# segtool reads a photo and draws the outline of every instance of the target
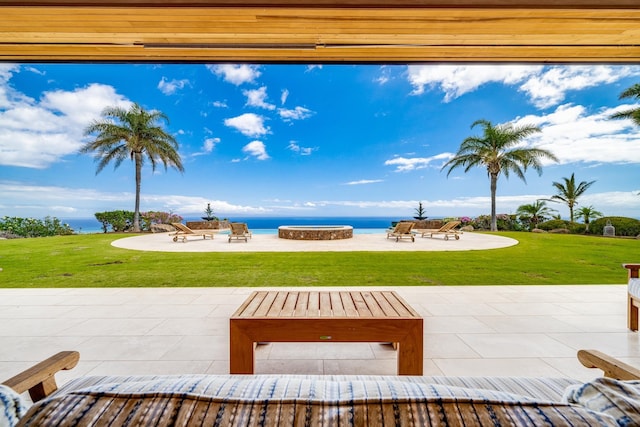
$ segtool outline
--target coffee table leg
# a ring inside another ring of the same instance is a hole
[[[254,369],[255,358],[254,353],[254,343],[232,320],[230,323],[230,374],[254,374]]]
[[[404,339],[398,343],[397,363],[398,367],[398,375],[423,375],[423,332],[422,323],[419,327],[414,327],[410,329],[410,333]]]

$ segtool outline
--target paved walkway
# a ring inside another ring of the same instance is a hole
[[[459,240],[452,239],[446,240],[441,236],[430,238],[416,237],[415,242],[406,239],[398,242],[393,239],[387,239],[385,234],[356,234],[351,239],[314,241],[303,241],[283,239],[274,234],[256,234],[247,242],[234,240],[229,242],[226,234],[217,234],[213,240],[196,236],[188,238],[188,242],[173,242],[172,238],[169,233],[150,234],[124,238],[112,242],[112,246],[128,249],[150,251],[177,252],[273,252],[326,251],[452,251],[481,250],[501,248],[515,245],[519,242],[513,239],[489,234],[468,232],[461,235]]]
[[[76,369],[60,374],[61,383],[81,375],[132,374],[229,373],[229,317],[255,288],[78,288],[72,289],[0,289],[0,379],[5,379],[56,352],[63,350],[79,350],[82,361]],[[598,376],[597,372],[581,367],[575,356],[578,349],[589,348],[598,349],[640,367],[640,335],[626,329],[626,285],[620,285],[394,287],[424,318],[424,359],[425,375],[478,375],[563,376],[586,380]],[[396,370],[396,352],[388,345],[360,343],[274,343],[257,347],[256,373],[355,374],[395,375]]]

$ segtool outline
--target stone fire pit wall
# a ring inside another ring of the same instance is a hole
[[[353,237],[353,227],[349,226],[337,226],[333,227],[325,226],[282,226],[278,228],[278,237],[280,238],[294,240],[331,240],[348,239]]]

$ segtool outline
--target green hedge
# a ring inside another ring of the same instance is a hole
[[[0,219],[0,234],[6,238],[25,237],[43,237],[61,235],[69,235],[75,232],[68,224],[63,224],[58,218],[46,217],[42,220],[31,218],[10,217],[6,216]]]
[[[111,231],[118,232],[126,231],[132,227],[134,216],[134,211],[117,210],[115,211],[109,211],[96,213],[94,214],[97,220],[102,223],[103,232],[107,233],[111,227]]]
[[[567,221],[559,219],[553,219],[555,220],[551,220],[537,224],[537,228],[547,231],[550,231],[556,229],[570,229],[570,221]]]
[[[627,236],[634,237],[640,235],[640,220],[632,218],[614,216],[616,217],[605,217],[597,219],[590,223],[589,230],[589,234],[599,235],[603,235],[603,230],[609,220],[615,228],[615,236]]]

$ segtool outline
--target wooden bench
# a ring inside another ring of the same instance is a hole
[[[628,328],[633,331],[637,331],[639,324],[639,317],[640,295],[640,285],[640,277],[639,272],[640,268],[640,264],[623,264],[624,268],[628,269]]]
[[[293,291],[263,291],[252,293],[230,318],[230,374],[253,374],[255,363],[254,347],[257,342],[386,342],[397,343],[397,375],[423,375],[423,319],[402,298],[392,291],[329,291],[325,292]]]

